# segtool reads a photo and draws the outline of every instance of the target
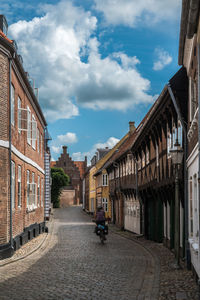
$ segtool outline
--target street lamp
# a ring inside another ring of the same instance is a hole
[[[177,267],[180,267],[180,210],[179,191],[179,171],[178,173],[179,168],[182,163],[183,157],[183,150],[178,141],[178,139],[177,138],[173,148],[170,151],[172,162],[172,164],[175,168],[175,253],[176,263]]]

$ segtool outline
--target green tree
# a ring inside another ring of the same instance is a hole
[[[52,185],[51,188],[51,202],[53,203],[53,207],[55,208],[59,208],[60,206],[60,202],[59,197],[61,193],[61,188],[69,184],[69,176],[65,174],[63,169],[62,168],[58,168],[54,167],[55,168],[51,168]]]

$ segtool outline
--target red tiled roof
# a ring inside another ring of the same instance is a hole
[[[0,29],[0,36],[1,36],[7,40],[8,42],[13,43],[12,39],[11,41]]]
[[[74,163],[79,170],[81,179],[83,179],[85,171],[85,161],[74,161]]]

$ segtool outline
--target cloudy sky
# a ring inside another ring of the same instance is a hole
[[[82,159],[86,155],[90,157],[98,147],[113,146],[128,130],[128,121],[135,121],[137,126],[147,112],[164,86],[179,68],[177,64],[179,29],[181,6],[181,0],[60,0],[1,0],[0,14],[6,15],[9,26],[8,36],[16,41],[18,46],[18,52],[22,55],[25,69],[35,81],[35,86],[39,87],[39,101],[47,120],[49,131],[52,137],[51,147],[53,160],[58,158],[62,145],[67,145],[71,156],[76,160]]]

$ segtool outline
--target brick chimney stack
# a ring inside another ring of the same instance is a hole
[[[67,154],[67,146],[63,146],[63,154]]]
[[[135,131],[136,127],[135,126],[135,122],[134,121],[130,121],[129,124],[129,132],[132,133]]]

